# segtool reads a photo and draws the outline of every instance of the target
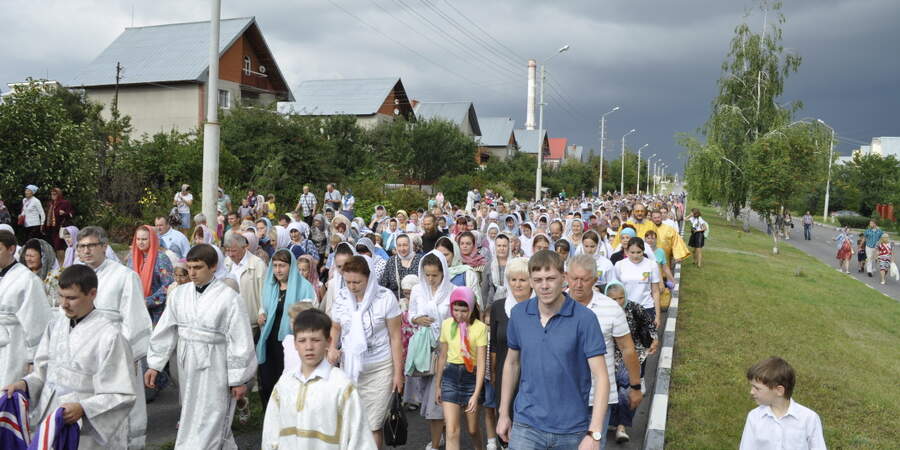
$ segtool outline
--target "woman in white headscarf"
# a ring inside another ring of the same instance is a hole
[[[409,235],[405,233],[401,233],[396,238],[396,253],[388,259],[384,270],[379,282],[383,286],[389,289],[401,298],[399,294],[401,288],[400,284],[407,274],[418,275],[419,263],[422,256],[415,252],[413,241]]]
[[[351,257],[343,264],[342,274],[345,285],[337,294],[332,309],[333,324],[328,359],[332,365],[338,364],[357,386],[370,429],[373,433],[377,448],[381,448],[383,443],[383,424],[387,414],[392,392],[402,392],[405,380],[403,373],[401,314],[398,301],[391,291],[377,284],[371,258],[357,255]]]
[[[436,344],[439,337],[441,324],[449,315],[450,294],[455,287],[450,280],[448,264],[443,254],[437,250],[433,250],[424,256],[419,265],[419,283],[411,290],[409,313],[410,319],[420,333],[423,328],[431,332]],[[418,398],[421,402],[420,413],[429,423],[431,439],[431,448],[439,449],[441,433],[444,425],[442,407],[435,400],[435,389],[440,389],[435,384],[435,379],[432,375],[418,378],[417,383],[410,383],[412,388],[418,391],[410,394],[410,398]]]
[[[510,258],[510,238],[504,233],[500,233],[494,241],[494,255],[489,264],[489,270],[486,270],[483,285],[483,296],[488,306],[495,301],[504,299],[506,295],[505,270],[507,262]]]

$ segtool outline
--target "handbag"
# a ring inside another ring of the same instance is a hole
[[[17,223],[18,221],[18,225],[25,225],[25,215],[19,215],[18,218]]]
[[[393,447],[402,446],[406,444],[407,440],[408,422],[402,404],[402,396],[397,392],[393,392],[389,414],[383,425],[384,441],[385,445]]]

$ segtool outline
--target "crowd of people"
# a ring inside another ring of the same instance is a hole
[[[258,396],[265,409],[261,448],[383,448],[385,419],[397,401],[427,420],[431,441],[426,448],[460,449],[464,428],[471,446],[478,449],[515,448],[602,448],[608,436],[625,443],[634,412],[644,397],[643,375],[646,358],[659,349],[657,329],[675,281],[671,270],[675,263],[700,252],[708,226],[697,210],[686,215],[681,195],[560,198],[539,203],[508,201],[472,190],[463,208],[445,201],[440,192],[415,211],[390,211],[379,205],[369,218],[357,217],[352,192],[329,185],[321,200],[306,186],[293,212],[279,213],[273,197],[250,191],[235,210],[230,197],[220,190],[216,222],[209,223],[203,214],[192,215],[191,186],[184,185],[174,198],[172,213],[135,229],[128,254],[119,261],[102,227],[72,227],[71,205],[63,205],[61,192],[54,195],[55,231],[24,220],[25,244],[20,246],[10,226],[0,230],[0,335],[11,338],[0,346],[0,387],[31,396],[35,422],[61,413],[61,424],[81,423],[81,448],[142,448],[146,439],[147,403],[169,384],[177,384],[181,406],[175,448],[236,448],[230,429],[233,417],[245,423],[250,419],[249,396]],[[686,225],[692,232],[689,251],[680,233]],[[55,244],[40,237],[59,236]]]

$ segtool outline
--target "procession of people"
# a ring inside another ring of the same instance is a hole
[[[379,205],[369,217],[358,217],[351,191],[331,184],[320,200],[307,185],[293,212],[277,215],[274,200],[249,191],[236,214],[221,190],[217,226],[193,211],[189,185],[175,195],[173,214],[135,228],[125,263],[119,262],[105,230],[97,226],[73,227],[74,209],[55,194],[51,212],[25,211],[43,221],[56,211],[52,226],[34,228],[32,217],[23,222],[20,242],[11,226],[0,228],[0,380],[8,398],[23,400],[30,424],[68,429],[77,423],[78,448],[145,448],[147,431],[147,403],[170,384],[176,385],[181,408],[177,429],[172,430],[176,449],[237,448],[231,429],[233,420],[248,423],[250,398],[260,398],[264,412],[261,447],[265,449],[382,449],[392,438],[385,424],[399,397],[404,409],[423,415],[431,438],[425,449],[551,448],[604,448],[608,439],[626,443],[633,412],[648,394],[643,379],[646,356],[657,352],[661,310],[674,281],[671,268],[692,254],[681,236],[685,216],[683,195],[608,195],[523,202],[472,189],[462,208],[446,201],[440,192],[418,210],[390,211]],[[35,186],[26,188],[26,205],[36,205]],[[690,238],[695,252],[704,246],[701,238]],[[20,431],[23,443],[38,438]],[[702,231],[695,214],[692,231]],[[46,242],[46,232],[59,242]]]

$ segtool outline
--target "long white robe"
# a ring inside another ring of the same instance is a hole
[[[284,373],[276,384],[266,409],[262,437],[262,450],[336,450],[341,449],[364,450],[376,450],[375,443],[362,408],[358,392],[349,378],[340,369],[332,368],[326,379],[318,378],[305,383],[299,379],[296,371]]]
[[[236,402],[231,395],[230,388],[247,383],[255,375],[257,363],[254,343],[245,304],[240,295],[220,280],[213,280],[201,295],[196,291],[194,283],[182,284],[167,295],[167,306],[152,334],[147,360],[150,368],[161,371],[177,347],[176,357],[179,376],[179,388],[182,407],[175,448],[188,450],[207,449],[238,449],[230,430]]]
[[[35,355],[34,370],[24,378],[31,396],[39,393],[36,399],[32,397],[31,422],[37,423],[53,413],[61,404],[71,402],[80,403],[84,411],[80,437],[79,450],[105,449],[118,450],[126,448],[128,441],[128,415],[135,400],[135,391],[131,375],[133,358],[128,344],[115,325],[94,309],[73,328],[65,315],[58,315],[45,330]]]
[[[26,366],[33,361],[34,354],[43,332],[51,318],[51,309],[47,300],[42,281],[24,265],[20,263],[15,263],[0,280],[0,386],[5,386],[22,378],[25,374]]]
[[[136,400],[129,416],[129,448],[143,448],[145,444],[147,421],[146,404],[140,360],[146,356],[152,326],[152,322],[146,306],[142,285],[137,273],[118,262],[107,259],[95,269],[99,281],[96,298],[94,302],[95,308],[117,327],[128,342],[133,355],[132,374],[134,380]]]

